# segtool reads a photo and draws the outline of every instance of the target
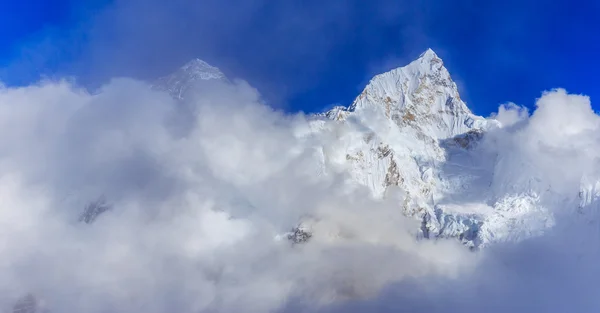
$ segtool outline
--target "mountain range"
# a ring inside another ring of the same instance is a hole
[[[349,192],[368,191],[363,195],[390,206],[414,222],[411,233],[419,240],[449,239],[458,241],[471,250],[479,250],[501,242],[515,242],[540,235],[557,224],[556,207],[571,209],[577,218],[582,217],[593,227],[600,208],[600,184],[597,173],[585,168],[580,172],[565,166],[563,171],[574,171],[564,187],[556,182],[566,180],[558,174],[549,179],[548,166],[536,166],[536,154],[519,153],[518,149],[525,149],[532,143],[522,136],[512,136],[516,127],[498,116],[484,117],[474,114],[463,100],[442,59],[429,48],[408,65],[374,76],[352,103],[305,116],[300,114],[302,127],[292,129],[307,162],[291,162],[303,172],[319,178],[343,177],[342,188],[348,187]],[[169,128],[184,134],[198,121],[193,103],[197,95],[219,85],[236,86],[219,69],[199,59],[193,59],[173,73],[152,82],[152,88],[169,94],[179,106]],[[340,220],[330,221],[347,213],[333,214],[309,207],[298,220],[291,222],[285,232],[289,219],[266,231],[266,240],[288,240],[293,245],[305,245],[310,248],[313,241],[336,242],[370,240],[369,234],[379,226],[363,231],[345,229]],[[86,202],[78,221],[93,227],[97,218],[113,209],[110,195]],[[13,312],[43,312],[45,303],[27,292],[13,305]],[[259,207],[245,194],[233,186],[225,192],[234,194],[235,201],[252,208]],[[382,245],[393,244],[397,234],[386,229],[377,234],[394,238],[376,238]],[[225,177],[246,166],[243,151],[238,158],[233,158],[233,170],[220,178]],[[217,140],[206,149],[222,148],[223,141]],[[358,211],[352,210],[352,217],[343,223],[352,223]],[[227,219],[236,219],[235,212],[227,212]],[[215,156],[220,159],[226,149],[221,149]],[[355,201],[364,194],[357,192],[351,201]],[[369,224],[368,213],[365,220],[355,224]],[[281,149],[266,152],[275,154],[274,161]],[[395,227],[396,218],[385,225]],[[515,146],[503,141],[521,141]],[[248,173],[260,175],[260,169]],[[251,143],[246,151],[256,149]],[[341,207],[346,210],[344,203],[335,204]],[[290,220],[297,218],[292,211]],[[170,100],[164,93],[163,100]],[[342,198],[349,194],[344,190]],[[167,101],[170,110],[172,102]]]
[[[527,186],[516,186],[503,175],[497,175],[504,161],[484,146],[485,138],[491,132],[504,126],[496,118],[486,118],[473,114],[461,98],[456,84],[452,79],[441,58],[429,48],[410,64],[375,76],[351,104],[309,116],[310,131],[303,136],[314,137],[335,136],[334,144],[324,145],[317,149],[318,175],[328,175],[332,173],[345,173],[353,182],[368,187],[373,197],[381,199],[401,195],[397,207],[405,215],[420,221],[419,237],[424,239],[455,238],[472,249],[479,249],[495,242],[516,241],[542,233],[554,224],[554,218],[540,200],[541,193],[545,191],[535,186],[536,177],[524,177]],[[175,72],[154,82],[155,89],[165,91],[181,101],[199,84],[210,81],[230,82],[220,70],[196,58]],[[307,217],[285,235],[297,244],[319,236],[318,221]],[[592,183],[582,187],[580,208],[599,198],[598,186]]]

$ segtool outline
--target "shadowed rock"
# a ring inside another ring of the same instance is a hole
[[[292,229],[292,230],[287,236],[288,240],[292,241],[292,243],[296,244],[308,242],[307,241],[312,237],[312,233],[300,227],[296,227]]]
[[[100,199],[90,203],[86,206],[83,212],[79,217],[79,221],[89,224],[93,223],[97,219],[99,215],[111,209],[110,205],[107,204],[105,199],[102,196]]]
[[[12,312],[13,313],[33,313],[40,312],[38,302],[36,298],[31,294],[27,294],[27,295],[21,298],[17,301],[13,307]]]

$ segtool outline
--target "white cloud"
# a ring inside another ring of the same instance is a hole
[[[0,306],[8,309],[19,297],[32,292],[54,312],[67,311],[102,312],[107,310],[123,312],[271,311],[297,300],[326,306],[336,299],[370,297],[389,282],[432,274],[454,276],[469,255],[454,242],[415,242],[411,222],[402,217],[394,205],[370,199],[365,191],[350,194],[339,179],[315,179],[305,165],[313,163],[310,145],[319,144],[306,137],[307,122],[302,115],[292,116],[277,112],[260,103],[258,93],[242,81],[233,86],[213,86],[188,103],[195,119],[188,126],[173,132],[180,105],[141,82],[117,78],[93,96],[64,82],[47,82],[21,89],[3,89],[0,95],[0,161],[1,227]],[[317,231],[327,235],[307,246],[293,246],[287,241],[276,241],[276,236],[292,229],[303,215],[317,217]],[[77,221],[86,204],[104,198],[112,208],[90,224]]]
[[[548,312],[589,311],[600,306],[595,299],[598,249],[596,231],[587,221],[597,221],[593,202],[584,215],[573,214],[583,173],[593,183],[598,172],[598,117],[590,109],[589,99],[559,90],[544,94],[531,116],[516,106],[501,107],[497,116],[506,126],[490,133],[483,148],[499,156],[493,187],[508,195],[515,186],[537,182],[543,203],[559,217],[558,225],[544,236],[516,244],[499,245],[474,254],[452,241],[415,241],[414,222],[403,217],[397,207],[398,197],[376,202],[360,186],[349,189],[341,177],[315,177],[309,165],[314,165],[313,147],[333,144],[309,137],[305,117],[274,111],[260,102],[260,95],[244,82],[210,87],[192,98],[185,109],[163,94],[140,82],[118,78],[92,96],[65,82],[47,82],[21,89],[3,89],[0,93],[0,226],[0,307],[9,309],[19,297],[31,292],[54,312],[78,311],[87,312],[264,312],[278,310],[368,311],[457,312],[485,310],[489,312],[538,310]],[[307,215],[314,219],[311,244],[292,246],[288,241],[275,239]],[[90,224],[77,221],[86,204],[104,197],[112,208]],[[191,113],[193,117],[182,128],[177,115]]]
[[[526,107],[521,107],[513,103],[506,103],[508,104],[501,105],[498,110],[498,114],[493,114],[493,118],[497,119],[504,127],[513,125],[518,122],[525,120],[529,117],[528,110]]]

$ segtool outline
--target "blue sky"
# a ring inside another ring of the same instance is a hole
[[[90,1],[44,0],[13,1],[2,0],[0,13],[0,78],[6,85],[23,85],[37,80],[41,76],[59,77],[66,76],[75,77],[79,83],[92,88],[115,76],[130,76],[143,79],[150,79],[167,73],[193,57],[199,57],[221,68],[228,76],[244,78],[259,89],[270,104],[291,111],[315,111],[334,104],[349,104],[373,75],[407,63],[430,46],[443,60],[460,87],[462,96],[475,113],[486,115],[496,110],[499,104],[510,101],[531,107],[543,90],[562,87],[573,93],[584,93],[600,104],[600,90],[596,82],[600,65],[600,1],[587,0],[563,1],[466,1],[317,0],[295,1],[239,0],[170,1],[148,0],[96,0]]]

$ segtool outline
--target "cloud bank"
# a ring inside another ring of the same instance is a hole
[[[589,99],[557,90],[543,94],[531,116],[515,105],[502,107],[497,116],[506,126],[490,133],[481,148],[498,155],[497,186],[536,184],[533,188],[545,205],[556,213],[560,222],[544,236],[516,244],[498,245],[474,254],[453,241],[415,240],[416,222],[403,217],[398,209],[400,195],[383,200],[371,199],[367,190],[349,183],[343,174],[321,176],[314,150],[336,139],[312,136],[307,116],[276,111],[262,103],[260,93],[241,80],[232,85],[213,84],[181,104],[141,82],[129,79],[114,79],[93,95],[65,81],[46,81],[29,87],[0,89],[0,268],[0,308],[8,310],[30,293],[40,306],[52,312],[281,312],[316,311],[332,312],[403,311],[409,312],[526,311],[564,312],[566,308],[583,313],[600,307],[594,293],[598,271],[595,265],[598,255],[597,202],[593,199],[577,214],[582,175],[591,183],[598,181],[599,117],[591,110]],[[282,236],[306,216],[315,219],[315,235],[308,244],[293,244]]]
[[[291,301],[310,301],[310,306],[326,305],[341,299],[367,297],[389,282],[415,276],[455,275],[467,254],[455,243],[414,242],[411,222],[404,219],[392,203],[381,203],[369,198],[366,189],[349,191],[342,177],[318,178],[311,148],[322,143],[303,135],[308,127],[305,116],[279,113],[262,104],[257,92],[242,81],[234,86],[218,85],[202,92],[185,107],[138,81],[117,78],[93,95],[66,82],[46,82],[20,89],[3,89],[0,94],[1,137],[0,180],[2,228],[0,279],[1,306],[8,309],[23,295],[32,294],[53,312],[77,311],[90,312],[209,312],[264,312],[281,308]],[[293,245],[287,240],[277,240],[308,214],[324,221],[318,224],[318,232],[344,233],[348,239],[316,240],[309,245]],[[80,220],[87,208],[106,207],[90,218]],[[191,114],[195,118],[182,124],[180,114]]]

